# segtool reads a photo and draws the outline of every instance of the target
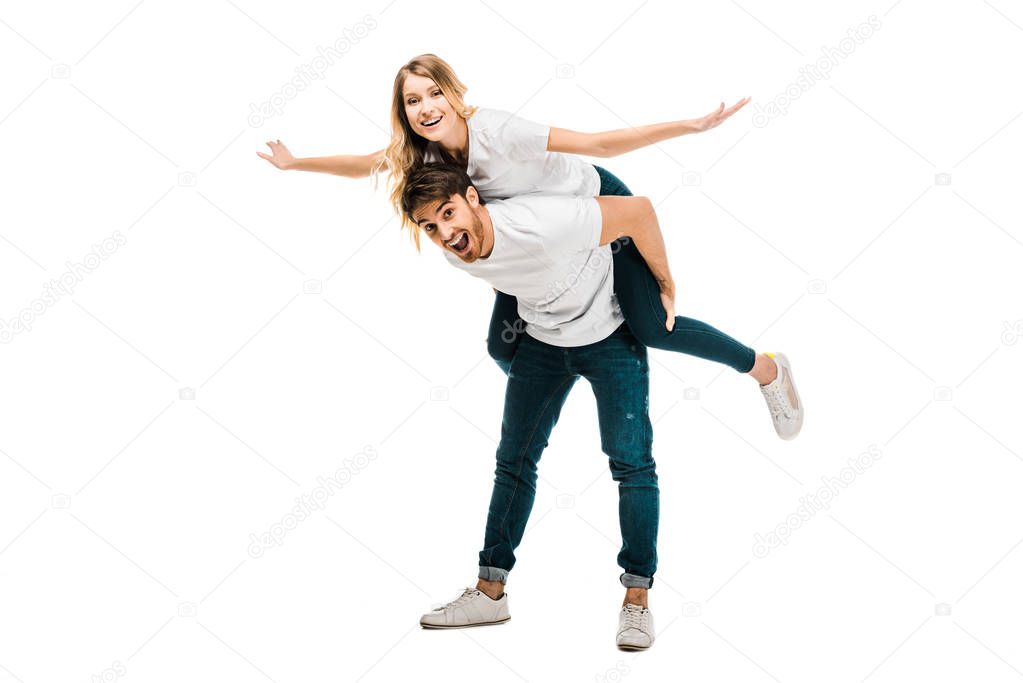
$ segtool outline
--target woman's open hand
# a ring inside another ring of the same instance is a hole
[[[673,281],[672,283],[665,283],[661,286],[660,297],[662,304],[666,314],[665,327],[669,332],[673,330],[676,315],[675,310],[675,289]]]
[[[747,97],[725,110],[725,105],[722,101],[719,108],[705,116],[695,120],[695,125],[698,132],[703,132],[711,129],[719,125],[748,103],[751,98]]]
[[[295,158],[285,145],[279,139],[275,141],[269,141],[266,143],[270,148],[272,154],[269,155],[262,152],[257,152],[257,155],[269,162],[279,169],[284,170],[289,169],[294,162]]]

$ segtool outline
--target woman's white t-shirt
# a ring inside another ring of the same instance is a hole
[[[600,190],[600,179],[593,165],[573,155],[546,151],[551,127],[530,121],[500,110],[480,108],[466,120],[468,130],[468,152],[467,173],[485,200],[501,199],[530,194],[551,194],[587,197],[599,196]],[[436,143],[429,142],[424,161],[431,162],[444,160]]]

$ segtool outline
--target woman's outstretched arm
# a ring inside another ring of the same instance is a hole
[[[706,131],[719,125],[751,100],[747,97],[726,109],[723,101],[715,111],[700,118],[655,124],[595,133],[583,133],[566,129],[551,127],[548,139],[548,151],[578,154],[599,157],[612,157],[672,138],[691,133]]]
[[[281,170],[298,170],[327,173],[352,178],[360,178],[369,176],[372,170],[383,159],[384,149],[368,155],[340,155],[321,157],[296,158],[280,140],[266,142],[270,148],[271,154],[257,152],[257,155],[266,160]]]

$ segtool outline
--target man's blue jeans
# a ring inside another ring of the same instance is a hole
[[[619,515],[622,544],[617,560],[624,572],[619,579],[626,586],[650,588],[656,568],[656,539],[659,516],[659,493],[652,449],[652,427],[649,417],[649,369],[646,348],[634,338],[628,326],[624,324],[603,340],[586,346],[564,347],[549,345],[524,334],[512,361],[507,384],[500,444],[497,450],[496,474],[487,523],[483,550],[479,553],[480,579],[505,582],[516,561],[514,551],[521,541],[534,500],[537,477],[537,465],[568,394],[580,375],[588,380],[596,398],[602,449],[607,454],[613,479],[619,483]]]

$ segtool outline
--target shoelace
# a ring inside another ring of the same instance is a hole
[[[787,397],[784,392],[780,383],[773,386],[768,385],[760,387],[767,401],[773,419],[782,416],[788,418],[792,417]]]
[[[644,625],[644,618],[646,610],[640,608],[636,608],[630,604],[625,606],[625,628],[633,628],[645,632]]]
[[[466,603],[478,593],[478,590],[466,587],[458,598],[445,604],[441,609],[446,609],[458,607]]]

